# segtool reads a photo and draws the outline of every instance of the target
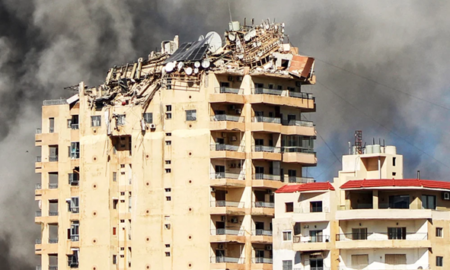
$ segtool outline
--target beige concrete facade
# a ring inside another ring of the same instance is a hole
[[[380,149],[373,153],[347,155],[343,157],[343,169],[332,184],[333,190],[310,184],[304,184],[301,191],[281,189],[275,194],[275,217],[273,224],[274,269],[334,270],[341,269],[434,269],[446,269],[450,267],[449,247],[450,213],[450,185],[443,181],[408,179],[402,179],[403,171],[402,156],[397,154],[394,146],[376,146]]]

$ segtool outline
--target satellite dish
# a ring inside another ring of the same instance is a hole
[[[198,41],[200,41],[204,40],[205,37],[202,35],[200,37],[199,35]]]
[[[171,72],[172,72],[175,66],[176,65],[172,62],[168,62],[170,63],[167,63],[165,67],[165,71],[170,73]]]
[[[194,72],[196,75],[199,71],[199,69],[198,68],[194,68]]]
[[[244,40],[248,42],[249,40],[250,42],[251,36],[250,32],[244,35]]]
[[[208,41],[205,43],[209,45],[209,49],[211,53],[215,53],[216,51],[222,47],[222,41],[221,37],[218,33],[214,32],[210,32],[206,35],[205,39]]]
[[[195,68],[199,68],[201,66],[200,62],[196,61],[194,64]]]
[[[234,33],[229,33],[228,37],[230,41],[235,41],[236,39],[236,37]]]
[[[183,69],[184,63],[183,62],[179,62],[177,68],[178,66],[178,71],[181,71],[182,67]]]
[[[201,64],[204,69],[206,69],[210,67],[210,61],[208,59],[204,59],[202,62],[202,64]]]
[[[185,69],[185,73],[188,75],[191,75],[193,71],[191,67],[189,67]]]

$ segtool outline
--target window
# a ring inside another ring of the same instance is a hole
[[[436,196],[432,195],[423,195],[421,196],[422,204],[422,209],[430,209],[435,210],[436,208]]]
[[[171,226],[170,224],[165,224],[165,229],[170,230]]]
[[[392,165],[395,166],[396,166],[396,157],[393,157],[392,161]]]
[[[72,197],[68,203],[69,203],[69,211],[73,213],[79,213],[79,197]]]
[[[406,254],[385,254],[385,263],[389,265],[404,265],[406,268]],[[398,268],[401,269],[403,268]]]
[[[171,196],[166,196],[166,201],[171,201]]]
[[[117,199],[113,199],[113,209],[117,209],[118,200]]]
[[[117,231],[116,232],[116,227],[113,227],[113,229],[112,234],[115,235],[116,235]]]
[[[79,241],[79,221],[72,221],[71,224],[71,229],[70,227],[69,232],[70,240],[73,241]]]
[[[68,176],[69,180],[69,184],[73,186],[77,186],[79,182],[79,174],[77,173],[69,173]]]
[[[268,87],[268,89],[274,89],[274,85],[273,84],[269,84]]]
[[[170,168],[166,168],[165,171],[167,173],[171,173],[171,169]]]
[[[186,121],[196,121],[196,110],[186,110]]]
[[[153,117],[152,113],[144,113],[143,116],[145,123],[149,124],[153,123]]]
[[[296,224],[295,222],[294,229],[294,235],[300,235],[301,233],[301,223],[297,222]]]
[[[292,261],[290,260],[283,260],[282,263],[282,268],[283,266],[282,270],[292,270]]]
[[[352,239],[355,240],[367,240],[367,228],[353,228],[352,231]]]
[[[402,240],[406,239],[406,227],[390,227],[392,228],[388,228],[388,239],[393,239]]]
[[[277,85],[277,90],[283,90],[283,86],[281,85]]]
[[[117,256],[115,255],[113,255],[113,259],[112,263],[115,264],[117,263]]]
[[[394,196],[389,196],[389,207],[395,209],[409,209],[410,198],[409,195],[396,195]]]
[[[443,228],[437,227],[436,230],[436,237],[443,237]]]
[[[171,145],[171,141],[165,141],[165,144],[169,146]]]
[[[310,202],[310,212],[323,212],[322,203],[322,201],[318,201],[314,202]]]
[[[117,115],[117,126],[124,126],[125,124],[126,119],[126,115]]]
[[[284,231],[283,234],[283,241],[291,241],[292,239],[292,232],[290,231]]]
[[[368,254],[359,254],[357,255],[351,255],[352,268],[359,269],[363,269],[368,266]]]
[[[80,157],[80,146],[79,142],[71,142],[70,151],[70,155],[71,159],[79,159]]]
[[[172,89],[172,78],[168,78],[167,80],[167,84],[166,89],[168,90]]]
[[[54,118],[49,118],[49,133],[54,133]]]
[[[91,116],[91,126],[93,127],[97,127],[101,126],[101,116]]]
[[[117,172],[113,172],[113,181],[116,182],[117,180]]]
[[[290,183],[296,183],[297,181],[297,170],[288,170],[288,174],[289,178],[288,178]]]
[[[172,134],[170,133],[166,133],[166,136],[172,136]]]
[[[73,250],[73,251],[72,255],[68,255],[68,264],[70,268],[78,268],[78,250]]]
[[[165,256],[167,257],[170,257],[170,252],[165,252]]]
[[[165,244],[165,246],[166,248],[170,248],[170,244]]]
[[[171,112],[172,110],[172,106],[170,105],[166,105],[166,110],[167,112]]]
[[[165,188],[165,192],[171,192],[171,188]]]
[[[171,160],[166,160],[165,163],[166,165],[170,165],[171,164]]]
[[[293,202],[287,202],[289,203],[285,203],[285,212],[293,212]]]
[[[436,266],[441,267],[443,266],[443,257],[441,256],[437,256],[436,259]]]

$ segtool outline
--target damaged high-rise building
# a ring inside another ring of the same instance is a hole
[[[243,25],[232,21],[223,38],[213,31],[193,42],[179,43],[178,38],[162,42],[161,50],[133,63],[110,68],[102,85],[90,89],[81,82],[76,88],[77,94],[67,99],[44,101],[42,112],[42,128],[36,133],[36,145],[42,149],[35,166],[40,178],[35,195],[41,210],[36,212],[35,222],[41,226],[41,238],[36,241],[36,254],[40,256],[42,269],[249,269],[272,269],[272,219],[274,215],[274,190],[288,183],[314,182],[303,173],[303,168],[317,165],[313,145],[316,133],[313,123],[305,120],[304,115],[316,110],[314,95],[302,91],[302,86],[315,84],[314,58],[298,55],[298,49],[290,44],[284,33],[284,24],[265,21],[259,25]]]

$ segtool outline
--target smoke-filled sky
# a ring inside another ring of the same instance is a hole
[[[316,122],[318,133],[316,147],[319,162],[317,168],[309,169],[307,173],[320,181],[331,180],[340,168],[340,157],[348,152],[348,141],[354,141],[354,130],[363,129],[364,140],[370,143],[375,138],[385,139],[387,144],[396,145],[398,152],[405,156],[405,177],[415,177],[415,171],[421,169],[422,178],[447,180],[450,169],[447,159],[450,144],[445,138],[450,132],[446,119],[450,116],[450,100],[447,89],[450,85],[450,15],[450,1],[385,0],[354,1],[254,0],[239,1],[235,0],[182,0],[124,1],[112,0],[90,1],[68,0],[0,0],[0,163],[0,251],[0,269],[5,270],[32,269],[37,262],[34,253],[34,240],[39,234],[39,226],[34,225],[34,186],[39,180],[33,168],[36,151],[34,145],[34,130],[39,127],[42,100],[69,96],[73,94],[62,88],[84,81],[90,86],[100,85],[110,66],[134,61],[159,47],[162,40],[171,39],[178,34],[182,42],[194,40],[210,31],[224,32],[230,19],[228,2],[233,20],[254,19],[258,23],[268,18],[287,23],[286,32],[302,54],[316,57],[317,85],[303,88],[316,96],[317,112],[306,117]]]

